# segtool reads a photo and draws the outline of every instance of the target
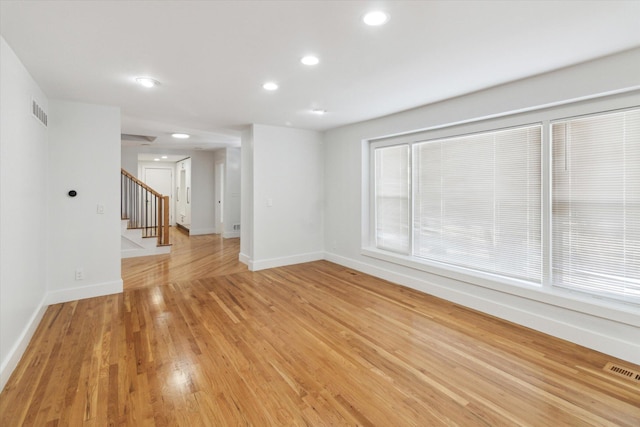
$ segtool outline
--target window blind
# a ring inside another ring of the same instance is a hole
[[[552,193],[553,204],[552,213],[553,228],[552,271],[554,285],[566,288],[625,299],[640,299],[640,109],[630,110],[556,122],[552,124],[553,182]]]
[[[540,283],[542,278],[541,255],[541,125],[537,125],[418,143],[413,146],[414,200],[414,256]]]
[[[383,249],[401,253],[408,254],[410,245],[409,238],[409,190],[410,186],[409,177],[409,148],[406,144],[397,146],[375,148],[375,233],[376,247]]]

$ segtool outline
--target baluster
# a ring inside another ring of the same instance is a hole
[[[121,218],[128,218],[128,228],[133,228],[140,229],[143,237],[157,237],[158,244],[165,245],[169,245],[169,196],[162,196],[122,169],[121,180]]]
[[[151,217],[153,222],[153,226],[152,231],[153,229],[154,236],[157,236],[157,198],[154,194],[153,197],[153,206],[152,213]]]

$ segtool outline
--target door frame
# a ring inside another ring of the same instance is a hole
[[[224,192],[225,180],[225,162],[216,162],[215,165],[215,224],[216,234],[224,234],[224,198],[225,190]]]

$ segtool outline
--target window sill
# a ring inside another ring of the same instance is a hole
[[[640,328],[640,310],[637,304],[618,301],[579,293],[563,289],[505,277],[464,268],[425,260],[419,260],[410,256],[385,251],[370,247],[366,247],[361,250],[361,254],[368,257],[451,279],[499,292],[591,315],[608,319]]]

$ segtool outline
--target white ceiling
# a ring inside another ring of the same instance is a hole
[[[0,1],[0,31],[49,98],[121,106],[123,133],[156,136],[153,146],[210,149],[238,143],[239,129],[250,123],[323,130],[424,105],[640,46],[640,1],[49,1]],[[361,21],[362,14],[377,7],[390,14],[390,21],[383,27],[366,27]],[[134,77],[151,76],[162,84],[151,90],[134,85]],[[312,52],[322,61],[315,67],[303,66],[298,59]],[[194,135],[187,142],[177,142],[168,135],[173,132],[186,132]],[[268,93],[260,86],[269,79],[279,83],[280,90]],[[309,113],[313,107],[329,111],[324,117]]]
[[[138,161],[146,162],[169,163],[175,163],[186,158],[191,157],[186,154],[165,154],[139,153],[138,156]]]

